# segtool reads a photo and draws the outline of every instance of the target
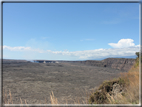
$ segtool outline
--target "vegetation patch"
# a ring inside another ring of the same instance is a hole
[[[114,79],[110,81],[104,81],[99,87],[96,91],[97,92],[95,92],[90,96],[89,101],[90,104],[107,104],[108,102],[108,101],[107,95],[110,94],[108,95],[113,95],[114,94],[113,90],[114,88],[114,84],[118,84],[123,88],[119,91],[122,92],[122,89],[125,87],[126,83],[124,79],[120,78],[116,79]],[[123,95],[125,94],[123,93],[122,93]]]
[[[122,75],[118,78],[112,79],[114,80],[105,81],[101,84],[97,90],[90,95],[89,100],[89,104],[138,104],[139,102],[139,53],[136,53],[137,56],[135,64],[134,64],[130,70],[130,71],[123,73],[120,74]]]

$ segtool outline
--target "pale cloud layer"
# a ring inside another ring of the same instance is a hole
[[[40,53],[44,53],[44,50],[37,49],[33,49],[30,47],[26,47],[20,46],[16,47],[12,47],[4,45],[3,48],[4,50],[17,51],[34,51]]]
[[[12,47],[4,45],[3,48],[3,49],[7,49],[13,51],[24,51],[31,50],[31,47],[26,47],[20,46],[16,47]]]
[[[78,59],[94,59],[110,57],[116,57],[131,56],[135,55],[135,52],[137,52],[141,49],[139,49],[139,45],[136,45],[134,44],[132,39],[122,39],[117,42],[119,43],[109,43],[110,47],[111,46],[115,48],[105,49],[101,48],[101,49],[88,50],[80,51],[72,51],[74,52],[66,51],[59,51],[45,50],[37,49],[33,49],[30,47],[21,47],[23,46],[15,47],[5,46],[4,44],[3,48],[4,50],[17,51],[22,51],[29,52],[29,55],[31,51],[32,52],[44,54],[63,55],[62,56],[76,57]]]
[[[68,51],[52,51],[48,50],[48,52],[51,52],[55,54],[65,55],[78,57],[80,59],[95,59],[108,57],[112,57],[125,56],[132,56],[136,54],[134,53],[139,51],[139,47],[130,47],[128,48],[121,48],[111,49],[113,48],[107,49],[97,49],[93,50],[79,51],[70,52]]]

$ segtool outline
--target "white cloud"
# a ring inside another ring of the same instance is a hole
[[[122,39],[117,42],[119,43],[111,43],[107,44],[115,48],[121,48],[132,47],[136,45],[133,43],[135,41],[132,39]]]
[[[4,45],[3,48],[4,50],[17,51],[35,51],[39,53],[44,53],[44,50],[38,49],[33,49],[30,47],[26,47],[22,46],[12,47]]]
[[[90,50],[78,51],[73,51],[71,52],[66,50],[64,51],[56,51],[48,50],[34,49],[30,47],[21,47],[23,46],[16,47],[12,47],[4,45],[3,48],[4,50],[8,49],[6,50],[15,51],[20,51],[24,52],[23,51],[27,52],[27,54],[32,55],[29,53],[34,53],[34,54],[38,53],[42,53],[42,55],[52,54],[53,56],[60,55],[64,57],[77,58],[74,60],[79,59],[95,59],[111,57],[116,57],[131,56],[135,55],[135,52],[138,52],[140,49],[140,45],[136,45],[132,42],[135,40],[129,39],[122,39],[117,42],[119,43],[109,43],[110,47],[111,46],[115,48],[105,49],[101,48],[101,49]],[[36,57],[38,57],[37,55]]]
[[[130,47],[128,48],[119,48],[111,49],[113,48],[107,49],[97,49],[93,50],[79,51],[70,52],[68,51],[50,51],[51,53],[63,55],[74,56],[79,58],[80,59],[95,59],[109,57],[116,57],[121,56],[119,57],[124,56],[131,56],[135,55],[135,52],[139,51],[139,47]]]
[[[79,59],[95,59],[109,57],[127,56],[131,56],[135,55],[135,52],[139,51],[139,46],[133,47],[122,48],[118,48],[102,49],[103,48],[99,49],[92,50],[78,51],[72,51],[74,52],[66,51],[56,51],[46,50],[46,51],[38,49],[32,49],[29,47],[14,47],[4,46],[4,49],[7,49],[13,51],[26,51],[30,52],[30,51],[38,53],[46,53],[44,54],[51,53],[57,55],[67,56],[71,57],[75,57]]]
[[[17,46],[19,47],[12,47],[4,45],[3,48],[3,49],[7,49],[13,51],[24,51],[31,50],[31,48],[29,47]]]

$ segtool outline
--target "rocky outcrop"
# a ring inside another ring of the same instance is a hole
[[[119,94],[123,94],[124,92],[124,87],[123,87],[120,85],[116,83],[114,85],[113,83],[113,88],[111,93],[113,94],[110,96],[114,96],[112,97],[117,99],[117,97]]]
[[[123,96],[126,92],[125,86],[126,88],[126,81],[125,83],[124,79],[120,78],[116,78],[118,79],[108,81],[104,81],[95,91],[95,92],[90,95],[89,102],[91,104],[107,104],[109,100],[110,101],[112,98],[115,102],[116,99],[117,101],[119,96]]]

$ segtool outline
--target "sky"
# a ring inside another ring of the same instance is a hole
[[[135,58],[135,52],[138,52],[140,44],[139,37],[139,3],[4,3],[3,6],[3,59],[14,59],[37,60],[73,60],[96,60],[113,57],[128,58]]]

